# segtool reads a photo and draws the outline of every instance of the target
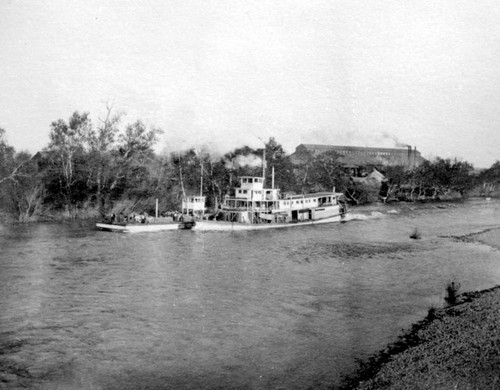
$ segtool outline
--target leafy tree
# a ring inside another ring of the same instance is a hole
[[[218,206],[222,203],[225,193],[222,189],[227,187],[227,183],[229,183],[229,175],[225,165],[222,160],[216,160],[211,158],[204,164],[204,171],[207,178],[207,189],[209,193],[209,197],[207,199],[207,206],[218,210]]]
[[[122,113],[114,114],[111,106],[106,105],[106,113],[104,117],[99,119],[100,123],[96,131],[92,129],[89,135],[88,172],[88,181],[94,190],[95,200],[99,208],[103,209],[108,201],[109,203],[110,187],[114,180],[118,168],[113,153],[116,146],[116,136],[119,130],[118,126],[122,117]]]
[[[198,153],[195,149],[190,149],[184,152],[172,153],[171,156],[171,161],[173,166],[175,179],[178,184],[178,195],[177,197],[179,204],[182,197],[198,194],[201,189],[201,180],[203,167],[202,152]]]
[[[380,191],[380,182],[373,180],[368,180],[365,178],[351,178],[350,183],[346,187],[344,191],[348,199],[349,199],[356,204],[364,204],[376,202],[378,200]]]
[[[229,185],[231,170],[239,169],[243,167],[236,167],[236,162],[229,162],[223,159],[214,159],[206,149],[195,149],[193,148],[181,153],[172,153],[170,161],[172,170],[174,174],[169,176],[168,180],[172,181],[174,185],[172,187],[173,191],[176,195],[175,202],[176,205],[180,204],[182,196],[196,195],[201,194],[207,197],[207,206],[217,208],[222,201],[223,196],[229,191]],[[227,165],[230,169],[225,169]],[[236,154],[235,157],[240,155]]]
[[[312,165],[313,169],[312,177],[316,186],[315,190],[323,191],[325,190],[330,191],[334,188],[339,191],[345,191],[348,186],[348,181],[349,179],[343,167],[339,161],[340,155],[334,151],[326,151],[315,157]]]
[[[158,173],[153,147],[162,131],[157,128],[148,128],[141,120],[127,125],[123,133],[119,134],[119,125],[122,114],[113,114],[111,106],[106,106],[106,115],[101,119],[97,129],[93,127],[88,113],[75,112],[66,123],[63,119],[51,123],[50,142],[46,150],[46,168],[44,178],[46,185],[48,202],[56,207],[63,207],[73,216],[84,206],[96,207],[102,211],[112,207],[112,202],[121,198],[142,197],[149,197],[159,185],[156,177],[151,178]]]
[[[38,168],[36,162],[30,154],[22,152],[17,154],[14,148],[7,143],[5,136],[6,133],[4,129],[0,129],[0,199],[1,211],[13,216],[19,221],[28,221],[35,217],[41,213],[41,205],[43,198],[43,187],[38,176]]]
[[[415,193],[418,199],[424,199],[428,198],[437,199],[447,194],[451,191],[459,192],[463,196],[475,186],[476,179],[473,173],[473,167],[469,163],[454,160],[438,158],[434,161],[425,161],[418,167],[413,170],[408,176],[407,183],[402,186],[410,189],[409,194],[407,190],[406,196],[408,200],[414,200]]]
[[[481,186],[481,195],[486,196],[490,196],[495,190],[498,186],[500,182],[500,161],[496,161],[490,168],[480,173],[477,179]]]
[[[15,181],[19,174],[20,165],[16,163],[15,158],[15,148],[9,145],[6,139],[6,131],[2,128],[0,128],[0,184],[9,181]]]
[[[101,192],[104,191],[106,196],[106,204],[123,197],[128,198],[136,196],[149,196],[150,188],[149,183],[151,170],[149,164],[154,164],[155,157],[153,148],[163,130],[156,128],[149,128],[140,120],[126,126],[124,133],[117,135],[115,145],[110,141],[115,140],[115,136],[118,132],[116,126],[118,125],[120,116],[109,117],[102,123],[102,138],[107,139],[109,150],[100,153],[104,162],[109,161],[112,163],[107,170],[104,166],[101,172],[104,174],[101,179]]]
[[[0,128],[0,205],[1,209],[0,210],[8,215],[12,210],[11,200],[9,194],[9,189],[12,184],[17,181],[20,173],[20,167],[15,160],[15,149],[9,145],[6,139],[6,133],[4,129]]]
[[[473,172],[474,170],[472,165],[467,162],[463,161],[455,161],[451,167],[451,171],[450,188],[454,191],[458,191],[463,197],[469,191],[473,189],[477,182],[476,177]]]
[[[73,216],[76,216],[76,207],[78,202],[80,202],[86,193],[85,188],[85,174],[82,167],[85,162],[85,152],[92,133],[92,124],[88,113],[81,114],[76,110],[66,123],[62,118],[56,121],[51,124],[51,130],[49,135],[50,141],[47,149],[52,166],[48,179],[49,183],[47,187],[51,195],[51,200],[55,201],[57,205],[63,205],[68,213]]]
[[[158,136],[162,133],[162,129],[152,128],[148,130],[146,125],[142,121],[138,120],[132,124],[127,125],[124,133],[118,136],[118,143],[115,158],[119,166],[119,170],[115,179],[115,185],[120,180],[124,180],[127,185],[133,185],[137,178],[135,174],[139,166],[143,165],[154,158],[154,152],[153,147],[158,140]]]
[[[295,164],[294,168],[294,172],[296,185],[296,191],[300,193],[305,193],[310,192],[310,189],[313,188],[314,176],[314,172],[315,158],[312,153],[308,151],[304,151],[299,157],[299,162]]]
[[[389,200],[392,198],[396,197],[396,196],[406,182],[408,178],[408,173],[404,166],[400,165],[394,166],[386,166],[383,172],[386,178],[386,181],[382,183],[381,194],[385,201]]]
[[[139,162],[150,159],[154,156],[154,152],[153,147],[158,140],[159,135],[164,132],[158,128],[152,128],[148,130],[146,125],[142,121],[138,120],[132,124],[127,125],[124,134],[120,134],[118,138],[119,142],[119,153],[124,159],[129,161],[134,160]]]
[[[281,145],[271,136],[265,146],[266,168],[266,177],[265,179],[266,187],[271,187],[272,183],[273,167],[274,169],[274,179],[275,187],[279,188],[283,191],[290,191],[294,190],[296,186],[292,163]]]
[[[491,167],[484,171],[479,175],[479,179],[482,180],[490,182],[500,182],[500,161],[497,160]]]
[[[16,179],[11,182],[7,189],[13,207],[12,212],[18,221],[23,222],[39,218],[43,212],[42,208],[45,192],[44,186],[41,180],[41,176],[39,172],[36,156],[31,156],[29,153],[21,152],[16,154],[15,159],[19,170],[19,174]]]

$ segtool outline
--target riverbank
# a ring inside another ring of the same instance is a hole
[[[374,389],[496,389],[500,388],[500,285],[486,290],[464,293],[458,296],[457,303],[440,309],[432,308],[425,319],[415,325],[406,333],[399,337],[398,341],[362,365],[356,375],[345,381],[343,388],[363,390]],[[496,228],[461,237],[453,237],[465,241],[474,241],[489,245],[498,251],[500,239],[500,229]]]

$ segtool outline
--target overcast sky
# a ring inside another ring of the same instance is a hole
[[[290,154],[301,142],[375,147],[414,146],[426,157],[460,158],[480,167],[488,167],[500,158],[500,2],[463,0],[329,1],[298,0],[292,1],[208,1],[204,0],[156,1],[19,1],[1,0],[0,5],[0,126],[6,130],[8,142],[19,150],[36,151],[47,145],[50,123],[60,118],[67,120],[74,111],[89,111],[95,124],[104,112],[106,101],[125,113],[124,124],[140,119],[165,131],[159,149],[208,146],[223,153],[244,144],[257,148],[270,137],[275,137]]]

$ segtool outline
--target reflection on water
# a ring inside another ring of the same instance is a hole
[[[474,201],[444,209],[426,205],[379,206],[355,210],[349,222],[262,232],[210,233],[180,231],[131,235],[94,231],[90,226],[44,225],[3,226],[0,231],[1,256],[0,270],[0,380],[12,388],[24,386],[45,389],[193,389],[197,388],[284,389],[327,388],[355,368],[355,359],[366,357],[394,339],[401,330],[424,316],[429,307],[442,305],[445,285],[451,279],[459,280],[464,290],[483,289],[499,283],[499,251],[481,243],[452,240],[443,236],[458,236],[500,227],[499,203]],[[422,232],[422,240],[410,240],[409,233],[416,227]]]

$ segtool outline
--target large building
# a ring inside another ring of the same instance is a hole
[[[299,164],[308,153],[315,156],[328,151],[334,151],[340,156],[339,162],[347,168],[358,170],[366,168],[375,167],[394,166],[398,165],[403,166],[408,169],[412,169],[420,165],[424,160],[415,147],[408,146],[407,148],[386,148],[364,147],[328,145],[309,144],[302,144],[297,146],[295,151],[291,156],[293,164]]]

